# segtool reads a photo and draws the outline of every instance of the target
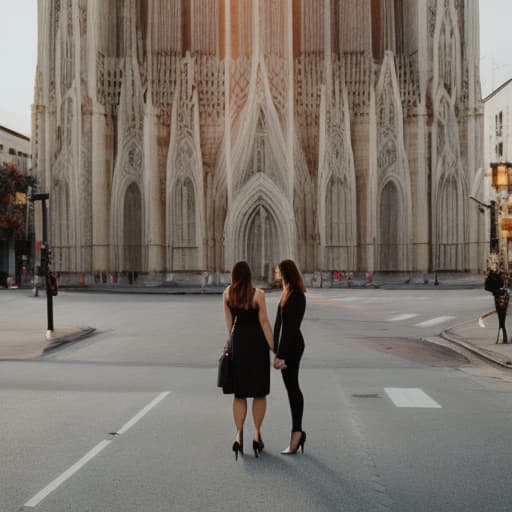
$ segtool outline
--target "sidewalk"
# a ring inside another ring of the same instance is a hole
[[[498,330],[498,320],[496,315],[492,315],[484,320],[485,328],[480,327],[478,323],[478,318],[464,323],[445,331],[441,334],[442,338],[465,348],[470,351],[500,366],[507,368],[512,369],[512,328],[510,318],[508,316],[506,326],[509,339],[509,344],[502,344],[500,335],[500,343],[496,345],[496,341]]]
[[[0,360],[19,360],[36,358],[40,356],[44,353],[52,350],[63,344],[80,340],[90,336],[95,332],[95,328],[85,327],[61,327],[54,330],[50,339],[46,339],[46,332],[39,329],[30,329],[0,330]]]

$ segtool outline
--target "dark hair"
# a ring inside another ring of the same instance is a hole
[[[278,265],[283,281],[289,286],[290,292],[297,291],[304,294],[306,290],[302,277],[294,261],[289,259],[281,261]]]
[[[250,267],[246,261],[238,261],[233,267],[231,274],[231,283],[228,294],[228,302],[231,307],[245,308],[246,309],[250,308],[253,296],[253,291]]]

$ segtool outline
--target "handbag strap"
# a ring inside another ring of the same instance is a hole
[[[230,335],[226,342],[225,347],[225,351],[232,351],[233,339],[233,335],[235,327],[237,321],[237,317],[235,316],[232,327],[230,333]]]

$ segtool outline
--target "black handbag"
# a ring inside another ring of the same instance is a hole
[[[222,353],[218,361],[218,367],[217,386],[223,389],[223,394],[232,394],[234,391],[234,383],[233,360],[232,354],[233,346],[233,334],[236,321],[235,317],[230,336],[227,340]]]

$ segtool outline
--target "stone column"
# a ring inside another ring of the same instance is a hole
[[[467,81],[468,93],[466,109],[466,119],[467,133],[461,133],[461,137],[467,137],[467,172],[469,189],[468,193],[484,201],[484,186],[483,169],[491,162],[484,162],[484,151],[483,147],[484,135],[483,104],[481,100],[481,93],[479,73],[479,60],[480,56],[479,39],[479,26],[478,5],[474,2],[466,2],[464,9],[465,21],[464,19],[465,34],[464,34],[466,57],[468,72]],[[469,270],[473,272],[485,270],[488,251],[485,216],[480,213],[476,203],[469,201]]]
[[[144,164],[145,200],[146,238],[145,242],[146,248],[146,272],[159,272],[165,271],[165,245],[164,222],[164,206],[161,199],[160,182],[158,159],[158,126],[156,113],[151,105],[148,105],[144,115]]]
[[[93,110],[92,121],[92,227],[93,259],[93,271],[103,271],[110,270],[109,254],[111,245],[109,229],[110,221],[111,182],[110,177],[114,163],[107,158],[106,147],[106,118],[105,109],[98,103]]]
[[[427,272],[429,268],[429,205],[428,200],[429,194],[428,181],[427,154],[428,150],[427,143],[427,116],[425,107],[422,105],[418,107],[418,115],[415,122],[414,139],[413,147],[410,148],[411,154],[409,158],[411,173],[415,171],[415,179],[412,183],[412,187],[414,227],[414,257],[413,270],[420,272]],[[412,161],[415,160],[415,168],[413,168]],[[410,124],[408,128],[414,128]]]

